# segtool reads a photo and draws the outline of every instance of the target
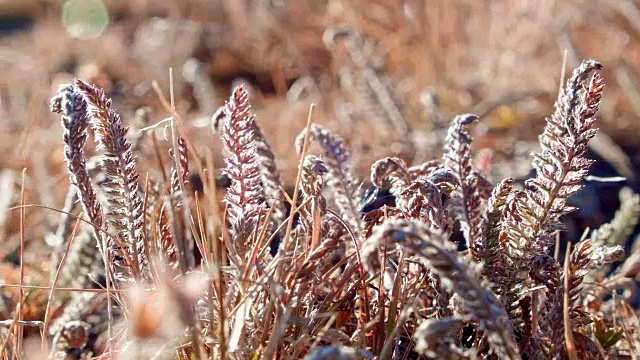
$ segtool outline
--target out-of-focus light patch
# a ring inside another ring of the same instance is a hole
[[[62,11],[62,22],[69,34],[73,37],[81,39],[90,39],[98,37],[106,28],[109,22],[109,14],[102,0],[69,0],[65,2]]]

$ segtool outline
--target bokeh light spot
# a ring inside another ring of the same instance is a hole
[[[69,34],[75,38],[86,39],[90,39],[98,37],[106,28],[109,22],[109,14],[102,0],[69,0],[65,2],[62,11],[62,22]]]

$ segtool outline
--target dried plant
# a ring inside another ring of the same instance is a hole
[[[624,245],[629,238],[636,226],[640,220],[640,196],[632,193],[631,189],[625,188],[620,191],[620,196],[621,204],[619,209],[615,214],[611,222],[603,225],[598,229],[594,231],[590,238],[597,242],[612,245]]]
[[[281,188],[282,187],[279,170],[276,164],[276,160],[269,143],[259,126],[255,123],[256,148],[256,152],[261,169],[260,173],[264,195],[269,206],[274,209],[272,215],[273,223],[274,227],[280,225],[286,217],[287,213],[284,197]]]
[[[348,63],[341,72],[341,80],[340,85],[347,94],[357,106],[357,116],[370,122],[382,134],[386,141],[396,140],[390,135],[394,133],[400,136],[403,157],[413,159],[416,155],[410,127],[405,118],[404,110],[398,101],[396,94],[389,78],[379,71],[380,61],[379,57],[374,53],[373,44],[361,34],[352,29],[340,28],[328,28],[323,35],[324,44],[331,50],[336,51],[343,43],[349,59]]]
[[[103,236],[102,227],[104,223],[102,206],[98,200],[87,168],[84,148],[86,143],[89,125],[88,110],[87,105],[81,94],[73,87],[69,85],[63,85],[58,91],[57,95],[51,99],[51,111],[61,114],[63,133],[63,141],[65,145],[65,158],[71,183],[77,188],[78,197],[82,202],[84,210],[94,228],[94,234],[98,242],[97,246],[101,248]]]
[[[182,169],[178,170],[174,167],[171,168],[171,191],[172,195],[177,202],[176,206],[181,206],[180,200],[181,194],[180,182],[186,185],[189,181],[189,158],[188,151],[185,139],[179,136],[177,143],[178,147],[177,146],[178,160]],[[175,155],[173,149],[170,149],[170,157],[175,160]]]
[[[221,135],[225,148],[229,155],[225,160],[225,172],[232,182],[225,198],[235,244],[239,253],[246,251],[251,243],[250,238],[253,234],[253,230],[258,223],[260,211],[264,202],[264,196],[260,181],[260,170],[257,156],[256,129],[254,116],[250,114],[249,93],[242,87],[238,87],[234,91],[230,99],[225,106],[225,116],[222,128]]]
[[[582,63],[568,80],[556,103],[556,112],[547,121],[544,131],[539,140],[542,148],[540,152],[533,155],[533,166],[536,171],[536,178],[530,180],[526,183],[533,188],[524,192],[526,196],[518,198],[518,207],[522,217],[520,223],[512,224],[526,246],[538,251],[545,251],[553,245],[555,237],[554,233],[560,228],[560,217],[576,210],[566,205],[566,200],[581,189],[581,182],[587,174],[592,161],[584,157],[588,141],[596,135],[595,117],[601,98],[604,84],[600,75],[595,74],[587,84],[590,74],[603,66],[591,60]]]
[[[82,226],[80,231],[74,239],[67,240],[72,242],[68,250],[63,267],[60,271],[57,281],[57,286],[61,288],[91,288],[105,276],[102,257],[96,245],[97,241],[93,233],[86,226]],[[59,291],[54,294],[53,303],[54,308],[63,304],[71,298],[71,293],[64,291]]]
[[[473,253],[476,248],[475,244],[482,241],[480,233],[482,220],[480,212],[481,201],[479,192],[480,188],[477,183],[478,179],[472,167],[472,160],[470,150],[471,138],[465,128],[478,119],[475,115],[462,115],[455,118],[452,125],[449,129],[445,142],[444,157],[444,164],[455,176],[459,185],[454,193],[452,197],[452,202],[455,209],[454,214],[459,218],[461,227],[465,237],[467,245],[471,247]],[[473,254],[476,258],[480,254]]]
[[[329,171],[327,182],[327,186],[333,190],[333,200],[344,220],[351,225],[353,230],[357,230],[361,227],[359,219],[359,204],[361,200],[361,196],[358,185],[351,172],[350,158],[350,154],[346,147],[342,138],[331,133],[328,129],[313,123],[310,130],[312,138],[319,144],[323,151],[324,159],[327,164]],[[302,153],[302,141],[306,135],[306,131],[303,131],[298,137],[296,141],[296,146],[298,153]]]
[[[373,185],[382,188],[390,188],[392,193],[396,193],[405,186],[407,185],[410,180],[409,170],[403,160],[398,158],[385,158],[377,161],[371,166],[371,176],[370,180]]]
[[[326,214],[327,208],[326,201],[322,195],[324,187],[324,177],[329,171],[325,163],[318,158],[312,155],[308,155],[305,159],[302,165],[303,167],[301,177],[301,187],[303,198],[309,199],[300,218],[301,224],[312,238],[311,250],[316,248],[321,235],[322,225],[322,217]]]
[[[88,114],[98,147],[103,152],[101,156],[101,166],[106,175],[106,182],[102,185],[107,195],[109,207],[108,218],[109,223],[116,231],[123,244],[113,244],[109,246],[117,254],[114,259],[122,270],[116,276],[124,280],[129,273],[135,277],[148,276],[144,254],[146,243],[144,227],[144,218],[143,204],[138,183],[138,176],[135,158],[131,149],[131,144],[126,138],[128,129],[123,126],[120,115],[112,108],[111,99],[107,98],[102,90],[81,80],[76,80],[75,86],[88,104]],[[128,259],[132,264],[124,264]]]
[[[275,156],[268,141],[260,127],[254,119],[251,123],[254,140],[256,149],[255,149],[257,160],[260,170],[261,182],[266,202],[270,207],[274,209],[272,215],[273,225],[278,226],[286,217],[286,211],[285,200],[281,190],[282,186],[280,176],[280,172],[277,166]],[[222,107],[212,116],[212,121],[213,127],[216,132],[220,132],[224,123],[225,115],[227,110],[226,107]]]
[[[431,230],[420,222],[401,220],[390,220],[379,227],[377,231],[369,240],[375,244],[380,242],[384,238],[388,238],[415,253],[421,258],[426,260],[432,271],[439,276],[446,289],[455,293],[462,298],[464,305],[464,312],[468,311],[472,318],[480,324],[480,329],[486,332],[493,350],[501,357],[512,359],[520,359],[512,327],[505,309],[498,298],[490,291],[481,287],[476,271],[462,262],[452,244],[448,242],[443,233]]]
[[[127,130],[102,91],[82,81],[62,88],[52,101],[52,110],[61,114],[70,180],[94,229],[81,227],[58,278],[59,287],[94,287],[86,278],[105,276],[95,264],[100,256],[94,245],[103,235],[108,242],[106,253],[125,257],[108,262],[108,272],[138,282],[127,298],[112,295],[116,306],[109,308],[106,294],[90,292],[58,297],[62,312],[54,315],[48,330],[60,357],[74,352],[99,356],[129,348],[133,357],[152,352],[159,356],[186,358],[273,358],[513,359],[632,358],[640,347],[640,337],[631,323],[638,316],[627,304],[640,264],[637,251],[618,268],[615,263],[623,256],[622,246],[638,221],[638,195],[623,197],[621,208],[612,221],[570,247],[564,264],[550,255],[563,217],[573,210],[566,201],[580,190],[591,163],[584,155],[589,141],[595,134],[595,117],[603,88],[596,61],[585,61],[568,80],[539,140],[542,149],[533,154],[534,177],[521,189],[513,178],[494,179],[479,171],[490,168],[486,163],[474,168],[470,125],[478,119],[471,114],[455,116],[444,140],[443,158],[414,165],[394,156],[374,161],[369,176],[373,191],[362,194],[344,140],[322,125],[310,124],[293,145],[303,155],[303,138],[311,139],[320,147],[320,157],[305,152],[299,163],[298,202],[285,212],[286,197],[272,149],[251,112],[249,94],[242,86],[235,89],[226,105],[214,116],[225,151],[225,173],[231,182],[224,197],[223,216],[218,217],[214,193],[200,201],[185,184],[189,179],[189,139],[180,137],[170,155],[181,169],[170,169],[171,177],[157,178],[151,172],[143,193],[138,183],[133,150],[125,137]],[[186,211],[196,208],[201,263],[179,271],[177,241],[189,236],[176,207]],[[95,132],[105,181],[90,180],[84,150],[89,124]],[[56,243],[63,243],[69,235],[69,218],[61,217]],[[127,331],[114,331],[115,320],[125,322]],[[162,319],[151,315],[157,310],[173,312]],[[276,255],[267,255],[271,244],[281,246]],[[98,338],[111,335],[108,349]],[[140,138],[136,148],[143,149],[148,138]],[[381,207],[375,197],[390,197]],[[110,227],[104,230],[103,207]],[[280,235],[289,238],[288,244],[279,244]],[[105,310],[115,310],[110,319]],[[214,187],[206,182],[205,191]]]

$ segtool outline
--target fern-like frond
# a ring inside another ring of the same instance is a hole
[[[78,79],[74,83],[88,105],[88,112],[98,148],[102,150],[101,163],[102,169],[106,174],[106,181],[103,185],[109,205],[108,219],[109,223],[117,232],[123,244],[123,247],[113,244],[111,248],[132,260],[132,264],[119,266],[125,273],[129,273],[135,277],[148,276],[146,269],[145,244],[144,217],[143,204],[139,188],[135,157],[131,149],[131,144],[126,137],[129,128],[123,126],[120,115],[112,107],[112,101],[105,95],[103,90]],[[116,261],[121,261],[116,254]]]
[[[91,288],[95,281],[101,277],[104,277],[105,272],[102,257],[96,245],[96,239],[92,230],[87,229],[87,226],[79,226],[80,230],[74,239],[69,239],[72,243],[67,253],[65,261],[63,266],[60,270],[56,286],[60,288],[76,288],[78,289]],[[55,293],[54,301],[55,305],[60,305],[65,302],[71,297],[71,293],[66,291],[59,291]]]
[[[343,139],[322,126],[317,124],[312,124],[311,129],[311,136],[318,144],[323,151],[324,159],[328,167],[329,171],[327,175],[327,187],[333,190],[333,200],[344,220],[356,230],[361,228],[359,216],[359,205],[362,199],[362,195],[359,189],[358,184],[351,171],[350,154],[344,143]],[[302,153],[302,141],[306,135],[306,130],[303,130],[298,136],[296,140],[296,146],[298,153]]]
[[[569,262],[561,274],[556,274],[558,280],[552,280],[553,286],[548,286],[547,300],[546,304],[548,311],[543,312],[543,326],[549,331],[554,353],[563,358],[562,354],[566,353],[566,347],[563,313],[563,299],[567,291],[569,299],[568,310],[571,321],[570,328],[577,332],[578,328],[587,325],[593,321],[588,310],[583,307],[583,299],[585,295],[583,282],[586,275],[591,271],[621,258],[624,253],[621,247],[604,248],[604,247],[594,248],[592,241],[588,239],[577,243],[570,254]],[[578,350],[587,352],[590,342],[582,342],[583,349]]]
[[[388,157],[376,161],[372,164],[370,174],[370,181],[375,186],[382,189],[389,189],[393,195],[397,195],[404,187],[408,185],[411,179],[409,171],[406,164],[402,159],[395,157]]]
[[[398,207],[409,217],[420,220],[430,226],[446,232],[450,227],[448,213],[443,202],[443,195],[439,188],[428,177],[424,177],[413,182],[404,188],[400,192],[397,196],[396,202]]]
[[[508,216],[507,211],[507,203],[513,188],[513,179],[507,178],[500,182],[493,191],[489,199],[482,227],[482,241],[471,245],[471,254],[475,261],[482,262],[482,274],[489,282],[489,288],[498,295],[505,307],[516,330],[521,330],[526,333],[525,329],[519,328],[526,325],[526,319],[523,318],[522,301],[527,301],[522,296],[522,291],[527,284],[526,275],[522,265],[516,262],[525,260],[519,257],[519,253],[507,244],[502,242],[500,238],[502,227]]]
[[[567,199],[582,188],[581,182],[587,174],[592,161],[584,157],[589,140],[596,135],[595,117],[600,101],[604,85],[601,77],[596,73],[587,84],[590,74],[595,70],[601,69],[602,65],[592,60],[586,60],[576,69],[559,96],[554,114],[548,118],[543,134],[539,138],[541,151],[533,154],[533,166],[536,171],[536,177],[526,182],[533,189],[526,191],[526,200],[520,203],[521,212],[526,214],[519,226],[526,246],[538,251],[546,251],[554,242],[554,232],[561,228],[560,217],[575,210],[566,204]]]
[[[236,245],[240,251],[245,250],[249,235],[253,232],[258,222],[259,215],[265,201],[260,181],[261,177],[257,154],[255,117],[250,114],[251,107],[249,101],[249,93],[240,85],[233,92],[230,99],[225,105],[225,117],[222,125],[221,138],[228,155],[225,159],[226,166],[224,171],[230,179],[231,183],[224,200],[227,205],[227,210],[232,232],[236,238]]]
[[[624,245],[640,220],[640,195],[632,193],[631,189],[627,188],[623,188],[620,192],[620,199],[621,203],[619,208],[616,212],[613,219],[608,223],[593,231],[591,238],[595,243],[613,245]]]
[[[102,246],[103,235],[101,229],[104,223],[103,209],[97,198],[97,194],[91,181],[91,177],[87,169],[84,147],[86,143],[89,124],[87,104],[80,93],[70,85],[62,85],[58,91],[57,95],[51,99],[51,111],[60,114],[63,131],[64,153],[68,171],[71,182],[77,189],[78,196],[83,205],[84,210],[93,226],[95,236],[98,241],[98,247]]]
[[[466,128],[479,118],[471,114],[466,114],[455,117],[450,127],[446,137],[443,158],[445,168],[450,170],[454,174],[458,181],[459,189],[454,192],[451,202],[454,208],[452,212],[460,222],[461,228],[468,246],[474,251],[475,246],[473,244],[482,241],[481,230],[482,221],[481,210],[481,200],[478,183],[479,179],[473,169],[471,153],[470,148],[472,139]]]
[[[483,221],[482,241],[471,244],[471,253],[475,261],[488,261],[489,264],[493,263],[493,259],[502,251],[499,238],[504,211],[508,196],[512,190],[514,180],[511,178],[506,178],[499,183],[494,189],[489,199],[485,215]]]
[[[272,218],[274,228],[278,226],[285,220],[287,213],[284,196],[281,190],[282,185],[280,172],[277,166],[275,156],[267,139],[258,124],[254,122],[255,126],[256,146],[256,152],[260,168],[262,186],[265,198],[267,203],[272,210]]]

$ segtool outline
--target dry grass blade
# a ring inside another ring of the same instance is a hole
[[[58,280],[64,265],[65,265],[68,254],[76,234],[77,228],[78,230],[79,221],[77,221],[71,233],[70,239],[68,241],[67,246],[60,260],[57,271],[55,273],[51,286],[47,302],[47,306],[45,310],[43,332],[47,332],[50,319],[50,311],[53,304],[53,300],[56,288],[58,284]]]
[[[20,216],[20,273],[20,285],[18,301],[17,318],[18,323],[24,321],[24,312],[23,308],[25,305],[24,280],[25,282],[25,260],[24,256],[25,252],[25,224],[24,226],[25,218],[25,210],[24,206],[25,202],[25,180],[27,169],[25,168],[22,173],[21,191],[20,200],[21,207]],[[18,325],[16,329],[16,349],[15,354],[22,357],[23,351],[23,341],[24,333],[22,325]]]
[[[274,340],[279,339],[284,335],[283,327],[290,314],[290,308],[287,307],[283,310],[279,304],[272,304],[271,306],[276,307],[276,318],[274,322],[275,329],[269,337],[268,346],[265,351],[265,357],[270,358],[276,350],[278,346]],[[293,196],[291,203],[294,207],[297,203],[301,188],[302,172],[303,168],[302,164],[307,155],[311,136],[312,116],[315,105],[312,104],[309,109],[309,113],[307,118],[306,131],[306,135],[303,140],[302,144],[302,148]],[[280,258],[284,257],[287,248],[288,249],[292,234],[294,219],[294,214],[291,213],[286,224],[286,228],[284,236],[276,261]],[[277,262],[275,274],[275,278],[279,279],[282,275],[282,262]]]
[[[578,359],[575,345],[573,337],[573,332],[571,323],[570,308],[570,283],[569,276],[565,276],[564,282],[563,303],[563,316],[565,343],[567,354],[570,360],[576,360]],[[565,257],[565,264],[564,273],[568,275],[570,268],[570,253],[571,245],[570,241],[567,245],[567,249]]]
[[[302,145],[300,155],[301,157],[299,163],[298,172],[296,177],[296,181],[293,195],[291,203],[295,206],[297,203],[300,190],[302,176],[302,172],[303,168],[302,164],[307,155],[309,147],[309,143],[311,138],[312,115],[315,105],[312,104],[310,107],[305,130],[305,135],[302,141]],[[285,235],[282,244],[281,249],[287,249],[291,238],[291,233],[293,228],[294,218],[292,213],[288,218],[287,225]]]

